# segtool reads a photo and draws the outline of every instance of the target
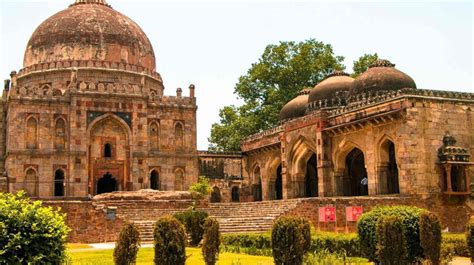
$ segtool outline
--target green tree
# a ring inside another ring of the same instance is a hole
[[[319,82],[328,74],[335,69],[341,70],[345,68],[342,63],[344,57],[335,55],[331,45],[312,39],[301,42],[281,42],[277,45],[268,45],[259,60],[251,66],[246,75],[241,76],[233,91],[244,103],[241,107],[227,106],[220,110],[220,122],[212,125],[210,140],[210,150],[239,150],[241,141],[247,136],[271,128],[277,124],[279,112],[283,105],[293,98],[305,87],[312,87]]]
[[[367,70],[369,66],[377,60],[379,59],[378,55],[379,54],[376,53],[372,54],[365,54],[358,59],[358,60],[353,62],[353,73],[350,75],[354,78],[358,77],[361,74]]]
[[[198,182],[194,184],[189,187],[189,191],[191,192],[192,196],[195,200],[201,200],[207,197],[211,191],[210,184],[208,180],[205,176],[199,176],[198,181]]]

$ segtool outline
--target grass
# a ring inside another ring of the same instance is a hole
[[[74,251],[68,253],[72,264],[109,264],[113,265],[113,249],[103,250],[84,249],[84,251],[79,251],[74,245]],[[235,264],[250,265],[273,265],[273,260],[271,257],[253,256],[243,254],[227,253],[221,253],[217,264],[222,265],[231,265]],[[189,265],[204,265],[204,263],[200,248],[186,248],[186,254],[188,257],[186,264]],[[152,248],[141,248],[138,254],[137,261],[137,265],[153,264],[154,253]]]

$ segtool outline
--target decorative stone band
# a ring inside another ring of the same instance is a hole
[[[160,74],[155,71],[150,71],[152,70],[137,65],[121,63],[98,61],[61,61],[59,62],[55,62],[38,64],[34,65],[21,69],[18,73],[18,77],[34,72],[40,71],[51,70],[60,69],[58,70],[77,68],[84,68],[91,69],[95,68],[102,69],[111,69],[127,71],[133,72],[141,74],[145,74],[152,77],[162,81]]]
[[[242,152],[236,151],[198,151],[198,155],[201,156],[242,156],[243,154]]]
[[[111,7],[107,2],[106,0],[76,0],[74,4],[71,4],[71,6],[83,4],[98,4],[106,6]]]
[[[243,142],[249,142],[253,141],[258,140],[266,136],[273,135],[279,133],[283,131],[283,126],[277,126],[267,130],[266,130],[262,132],[248,136],[249,137],[244,138]]]

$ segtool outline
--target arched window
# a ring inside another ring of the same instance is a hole
[[[63,196],[65,195],[64,188],[64,173],[62,169],[58,169],[55,173],[54,186],[54,196]]]
[[[368,179],[367,172],[365,166],[364,155],[362,151],[358,148],[354,148],[346,157],[345,162],[345,171],[343,181],[343,186],[344,196],[359,196],[368,195]]]
[[[184,142],[184,130],[183,126],[181,122],[177,122],[175,126],[175,144],[176,150],[181,151],[183,150]]]
[[[27,149],[36,149],[37,147],[37,134],[38,130],[37,126],[37,120],[33,117],[29,117],[27,120],[26,138],[25,140]]]
[[[65,148],[66,138],[66,125],[64,119],[60,118],[56,120],[55,128],[55,132],[54,145],[55,149],[63,149]]]
[[[239,187],[235,186],[233,188],[232,186],[231,194],[232,198],[232,202],[239,202],[240,200]]]
[[[150,174],[150,188],[154,190],[158,190],[160,189],[159,174],[156,170],[153,170]]]
[[[37,197],[38,195],[38,184],[36,171],[33,169],[31,168],[26,171],[24,183],[24,189],[28,196],[33,197]]]
[[[175,178],[174,187],[175,191],[179,191],[183,190],[184,175],[184,171],[181,169],[177,169],[175,172]]]
[[[112,156],[112,145],[110,143],[106,143],[104,146],[104,157],[107,158],[111,158]]]
[[[160,140],[160,135],[159,126],[156,122],[152,122],[150,125],[149,130],[149,136],[150,146],[151,150],[159,150]]]

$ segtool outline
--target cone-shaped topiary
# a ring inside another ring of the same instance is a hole
[[[471,263],[474,262],[474,216],[472,216],[468,222],[467,227],[467,231],[466,238],[469,251],[471,260]]]
[[[204,225],[204,235],[203,239],[202,252],[206,265],[215,265],[218,258],[220,243],[220,239],[219,224],[217,220],[213,218],[206,218]]]
[[[272,237],[272,250],[275,264],[280,265],[299,265],[303,263],[303,258],[309,247],[310,243],[310,226],[308,221],[302,218],[286,217],[280,217],[273,225],[271,237]]]
[[[441,226],[439,218],[435,214],[428,212],[423,212],[420,216],[420,241],[423,248],[424,255],[426,259],[430,260],[432,265],[439,265],[440,261],[441,241],[442,241],[441,234]]]
[[[184,265],[186,258],[185,250],[186,240],[186,236],[184,226],[175,218],[171,216],[164,216],[157,221],[154,228],[154,248],[155,252],[154,263],[158,265]]]
[[[407,255],[406,242],[404,234],[402,221],[399,217],[393,216],[384,216],[379,219],[377,223],[376,236],[377,240],[376,253],[381,264],[388,265],[397,265],[408,264],[407,259]]]
[[[130,223],[126,223],[122,229],[119,236],[118,240],[116,243],[113,256],[114,258],[114,264],[120,265],[124,265],[135,264],[136,259],[140,244],[139,230],[135,225]]]

